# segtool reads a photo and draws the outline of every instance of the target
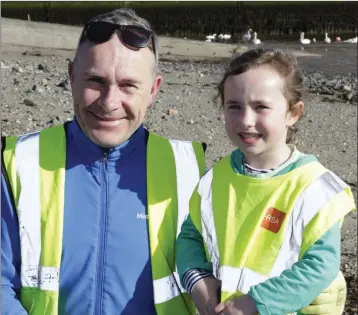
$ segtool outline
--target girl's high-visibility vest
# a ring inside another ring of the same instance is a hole
[[[66,138],[64,126],[57,126],[35,133],[19,137],[6,137],[3,155],[5,168],[17,211],[19,222],[21,250],[21,280],[20,301],[29,314],[40,315],[58,315],[58,309],[60,269],[62,245],[66,155]],[[175,265],[174,248],[176,238],[182,223],[188,212],[190,196],[205,169],[205,159],[202,144],[175,140],[169,140],[150,133],[147,146],[147,190],[149,235],[155,306],[158,315],[175,314],[195,314],[195,307],[181,286]]]
[[[314,161],[299,167],[285,174],[267,179],[261,179],[244,176],[233,171],[230,162],[230,156],[218,162],[214,167],[203,176],[190,201],[190,215],[195,226],[202,234],[208,258],[212,263],[215,276],[222,281],[221,296],[222,301],[234,296],[248,293],[250,287],[265,281],[269,278],[279,276],[284,270],[288,269],[303,256],[307,249],[311,246],[332,226],[337,222],[342,220],[347,213],[355,209],[354,200],[349,186],[318,162]]]

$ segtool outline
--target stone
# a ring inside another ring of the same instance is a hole
[[[350,92],[352,89],[350,86],[346,85],[344,85],[343,88],[344,91],[346,91]]]
[[[19,65],[15,65],[12,69],[14,72],[23,73],[24,71]]]
[[[32,101],[33,100],[28,99],[24,99],[23,103],[27,106],[31,106],[32,107],[37,105]]]
[[[61,87],[65,90],[71,91],[69,90],[71,90],[69,85],[69,81],[70,80],[66,79],[62,81],[58,84],[55,86]]]
[[[38,65],[38,70],[42,70],[42,71],[47,69],[41,64]]]
[[[167,114],[170,116],[177,116],[179,113],[177,109],[171,109],[173,108],[169,109],[168,108]]]

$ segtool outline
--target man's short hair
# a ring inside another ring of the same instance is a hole
[[[155,52],[154,50],[155,58],[155,62],[158,66],[159,54],[158,35],[154,31],[150,23],[145,19],[139,16],[133,9],[125,8],[121,8],[96,16],[88,22],[107,22],[119,25],[132,25],[142,27],[152,32],[153,33],[152,40],[155,47]],[[80,45],[86,38],[84,31],[82,31],[78,45],[77,50]],[[153,44],[148,44],[149,48]]]

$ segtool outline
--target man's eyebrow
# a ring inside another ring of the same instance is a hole
[[[85,75],[88,76],[103,78],[105,77],[98,72],[92,69],[91,69],[87,71],[85,71]]]
[[[108,78],[100,72],[99,72],[93,69],[90,69],[86,71],[85,74],[86,77],[90,77],[100,79],[104,81]],[[125,77],[121,78],[119,82],[131,84],[142,84],[143,80],[140,79],[142,78],[138,78],[127,76],[129,77]]]
[[[142,82],[142,80],[137,78],[129,77],[121,79],[122,82],[134,84],[141,84]]]

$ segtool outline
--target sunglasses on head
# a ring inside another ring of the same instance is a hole
[[[144,28],[139,26],[129,25],[120,25],[101,21],[96,22],[90,22],[85,24],[83,34],[80,41],[82,42],[85,37],[92,42],[97,44],[106,42],[111,39],[114,33],[120,31],[121,33],[121,37],[124,43],[130,46],[138,48],[142,48],[147,47],[153,37],[153,32]],[[154,40],[152,40],[152,48],[154,55],[155,53]]]

